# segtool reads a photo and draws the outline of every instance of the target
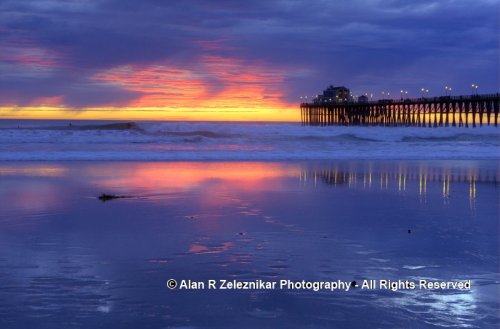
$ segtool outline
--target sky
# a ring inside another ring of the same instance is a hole
[[[301,96],[319,94],[329,85],[346,86],[356,95],[367,93],[381,99],[382,92],[399,99],[401,90],[408,90],[408,97],[421,97],[421,87],[429,90],[429,96],[445,95],[445,86],[451,87],[453,96],[471,94],[471,84],[479,85],[478,93],[499,93],[500,66],[499,35],[500,0],[254,0],[250,1],[224,0],[0,0],[0,118],[142,119],[175,120],[269,120],[292,121],[301,119],[298,107]]]

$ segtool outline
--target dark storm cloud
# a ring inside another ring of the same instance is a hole
[[[99,84],[90,78],[98,72],[123,65],[150,65],[167,63],[175,67],[200,69],[200,58],[207,54],[239,59],[245,63],[259,63],[281,70],[285,79],[282,89],[288,101],[296,101],[299,95],[318,93],[328,84],[343,84],[358,92],[377,92],[388,89],[393,93],[402,88],[415,91],[424,85],[436,94],[440,93],[444,83],[453,85],[457,92],[466,93],[471,82],[479,83],[483,92],[499,92],[499,76],[499,2],[495,0],[468,1],[464,0],[418,1],[399,0],[313,1],[298,0],[278,1],[230,1],[90,0],[57,1],[53,0],[0,0],[0,49],[11,55],[0,55],[1,87],[4,92],[19,98],[19,105],[35,98],[61,94],[67,106],[122,104],[135,97],[138,93]],[[221,89],[222,82],[212,76],[206,76],[215,91]],[[202,42],[215,42],[213,47],[208,46]],[[36,83],[42,84],[44,88],[36,88]],[[38,49],[50,51],[47,55]]]

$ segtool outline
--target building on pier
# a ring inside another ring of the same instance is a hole
[[[317,104],[326,102],[331,103],[341,103],[352,102],[353,100],[349,89],[343,86],[333,87],[335,86],[331,85],[326,89],[324,90],[322,94],[317,96],[315,100]]]
[[[368,103],[369,100],[367,96],[366,95],[362,95],[358,97],[358,103],[364,104]]]

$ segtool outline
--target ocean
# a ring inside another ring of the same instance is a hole
[[[20,161],[27,160],[83,160],[88,161],[119,160],[150,161],[173,160],[262,160],[267,161],[353,159],[500,159],[500,128],[489,126],[474,128],[452,127],[427,128],[417,127],[380,127],[326,126],[322,127],[302,126],[298,123],[284,123],[252,122],[248,123],[206,122],[111,122],[104,121],[15,120],[2,120],[0,124],[0,160]]]

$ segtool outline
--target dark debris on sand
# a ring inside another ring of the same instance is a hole
[[[102,193],[99,197],[98,195],[98,199],[104,202],[116,199],[126,198],[130,198],[130,196],[118,195],[108,194]]]

